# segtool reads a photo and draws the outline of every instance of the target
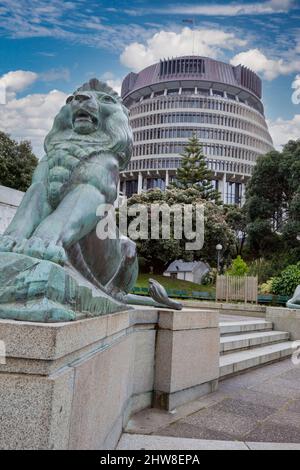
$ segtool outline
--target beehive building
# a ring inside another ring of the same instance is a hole
[[[264,108],[261,100],[262,90],[261,80],[254,72],[243,66],[235,66],[205,57],[187,56],[159,61],[137,73],[129,73],[125,78],[122,85],[122,96],[124,103],[130,111],[130,120],[134,135],[133,157],[126,171],[121,173],[120,191],[128,196],[155,187],[164,189],[175,176],[181,160],[180,155],[190,136],[195,133],[201,142],[208,166],[214,174],[214,186],[220,191],[223,201],[230,204],[243,204],[245,185],[251,174],[258,156],[267,152],[273,148],[272,142],[264,116]]]

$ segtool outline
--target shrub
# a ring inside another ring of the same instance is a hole
[[[272,291],[274,294],[281,295],[292,296],[296,288],[300,283],[300,262],[296,263],[298,264],[288,266],[287,268],[283,270],[279,276],[275,277],[272,281]]]
[[[247,274],[249,270],[249,269],[246,262],[242,259],[240,255],[238,256],[233,261],[231,267],[227,272],[228,275],[235,276],[243,276]]]
[[[284,269],[291,264],[295,263],[287,254],[283,253],[277,253],[272,259],[259,258],[253,261],[249,265],[249,270],[248,274],[251,276],[257,276],[259,284],[264,283],[268,281],[272,278],[279,276]]]
[[[214,285],[216,284],[217,270],[216,268],[212,268],[203,278],[201,284],[204,285]]]
[[[261,283],[259,290],[261,294],[272,294],[273,292],[273,287],[272,282],[273,284],[273,277],[266,282],[262,284]]]

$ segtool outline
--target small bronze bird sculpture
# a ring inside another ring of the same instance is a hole
[[[162,304],[169,308],[180,310],[182,309],[182,305],[180,302],[173,300],[170,299],[165,289],[160,283],[155,280],[150,278],[149,281],[149,292],[152,298],[153,299],[160,304]]]

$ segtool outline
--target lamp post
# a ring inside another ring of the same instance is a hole
[[[217,271],[219,275],[220,269],[220,264],[221,252],[223,248],[221,244],[217,244],[216,246],[217,254]]]

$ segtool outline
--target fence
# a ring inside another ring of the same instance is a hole
[[[216,301],[236,301],[253,302],[257,303],[258,297],[258,278],[250,276],[235,276],[221,275],[217,277],[216,292]]]
[[[201,300],[206,300],[215,301],[215,293],[214,291],[210,292],[202,291],[199,292],[195,291],[180,290],[168,288],[166,290],[169,297],[176,298],[185,299],[189,299],[194,300],[192,299]],[[149,290],[149,288],[143,287],[134,287],[131,292],[131,293],[139,295],[143,295],[147,296],[150,295]]]
[[[216,296],[214,291],[208,292],[204,291],[196,292],[198,291],[193,291],[170,289],[166,289],[168,294],[172,298],[176,298],[184,300],[199,300],[214,301],[216,300]],[[261,304],[272,305],[277,305],[281,306],[285,305],[289,298],[288,296],[277,295],[269,294],[258,294],[257,302]],[[149,288],[143,287],[134,287],[130,293],[147,296],[150,295]]]

